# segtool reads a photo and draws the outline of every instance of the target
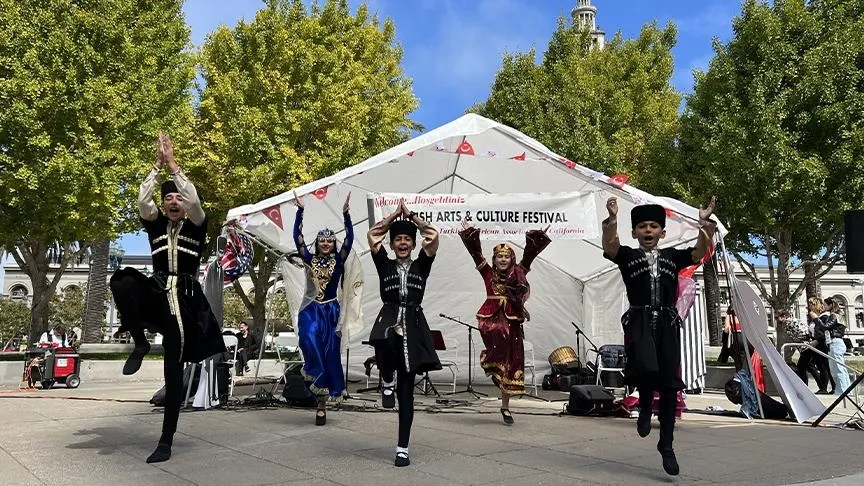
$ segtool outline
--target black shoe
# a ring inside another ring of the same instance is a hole
[[[501,408],[500,411],[502,415],[504,422],[506,425],[510,425],[514,424],[514,419],[509,409],[505,409]]]
[[[149,352],[151,348],[149,343],[146,343],[145,346],[136,346],[130,354],[124,365],[123,371],[123,375],[133,375],[139,370],[145,355]]]
[[[666,473],[673,476],[677,476],[679,473],[679,466],[674,451],[671,447],[669,448],[661,448],[658,443],[658,450],[661,455],[663,468]]]
[[[246,366],[244,369],[245,372],[249,372],[251,371],[250,367]]]
[[[637,421],[637,431],[639,436],[643,438],[648,436],[651,431],[651,422],[652,414],[650,408],[645,412],[640,409]]]
[[[326,410],[322,410],[318,409],[316,413],[315,424],[317,426],[322,426],[326,424]]]
[[[409,456],[407,452],[397,452],[395,460],[395,467],[404,467],[410,465],[410,461]]]
[[[171,456],[171,446],[169,445],[160,443],[155,450],[146,460],[147,463],[153,463],[164,462],[169,460]]]
[[[821,389],[817,391],[814,393],[817,395],[825,395],[832,394],[827,391],[828,390]]]
[[[383,386],[382,389],[382,408],[389,409],[394,409],[396,404],[395,395],[395,391],[393,386]]]

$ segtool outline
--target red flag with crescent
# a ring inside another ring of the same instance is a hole
[[[456,150],[456,154],[474,155],[475,153],[472,145],[465,139],[459,146]]]
[[[616,174],[609,178],[609,183],[615,187],[622,188],[629,180],[629,176],[622,174]]]
[[[526,152],[522,152],[521,154],[510,157],[511,160],[524,161],[526,160]]]
[[[327,197],[328,189],[327,187],[323,187],[318,189],[317,189],[312,193],[317,199],[322,200],[326,198]]]
[[[284,230],[282,217],[281,210],[281,205],[277,205],[267,208],[262,211],[264,215],[268,217],[271,221],[279,227],[279,228]]]
[[[572,161],[566,158],[563,158],[563,157],[558,160],[570,169],[574,169],[576,165],[575,162]]]

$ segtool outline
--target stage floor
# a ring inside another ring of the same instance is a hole
[[[146,403],[159,384],[146,383],[85,385],[76,390],[61,389],[31,392],[3,391],[0,395],[0,415],[5,419],[0,434],[0,484],[18,485],[103,484],[157,485],[172,484],[235,485],[427,485],[498,484],[528,485],[619,484],[789,484],[825,480],[824,484],[861,484],[864,479],[864,432],[688,413],[678,424],[675,445],[683,475],[676,479],[664,475],[656,448],[656,428],[647,439],[637,438],[633,419],[557,416],[563,403],[524,399],[512,401],[516,425],[505,427],[498,412],[499,402],[493,399],[441,404],[419,394],[411,442],[411,467],[396,469],[393,464],[397,422],[395,412],[377,409],[377,403],[349,400],[340,411],[329,411],[327,426],[314,427],[314,410],[240,406],[182,413],[171,461],[153,466],[143,462],[159,438],[162,411]],[[703,408],[709,402],[724,403],[721,394],[688,398],[690,408]],[[543,394],[564,399],[565,394]]]

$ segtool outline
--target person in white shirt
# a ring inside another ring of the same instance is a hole
[[[70,347],[70,341],[65,331],[61,326],[57,325],[51,331],[47,331],[41,335],[39,342],[39,347],[44,348],[50,348],[50,349],[62,347]]]

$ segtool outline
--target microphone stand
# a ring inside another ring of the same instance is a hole
[[[582,354],[582,348],[580,336],[584,336],[595,352],[599,352],[599,350],[595,344],[588,337],[581,329],[578,325],[571,321],[571,325],[575,328],[577,337],[577,350],[579,354],[580,362],[580,368],[582,364],[581,358]],[[585,353],[587,361],[587,350]]]
[[[454,395],[464,393],[468,393],[474,396],[475,399],[479,399],[481,396],[488,397],[488,395],[484,393],[473,390],[473,371],[472,373],[473,363],[472,359],[473,351],[473,337],[472,330],[479,330],[478,328],[452,317],[450,317],[442,313],[439,317],[458,323],[468,328],[468,342],[469,346],[468,359],[468,380],[467,389],[455,392],[447,393],[447,395]]]

